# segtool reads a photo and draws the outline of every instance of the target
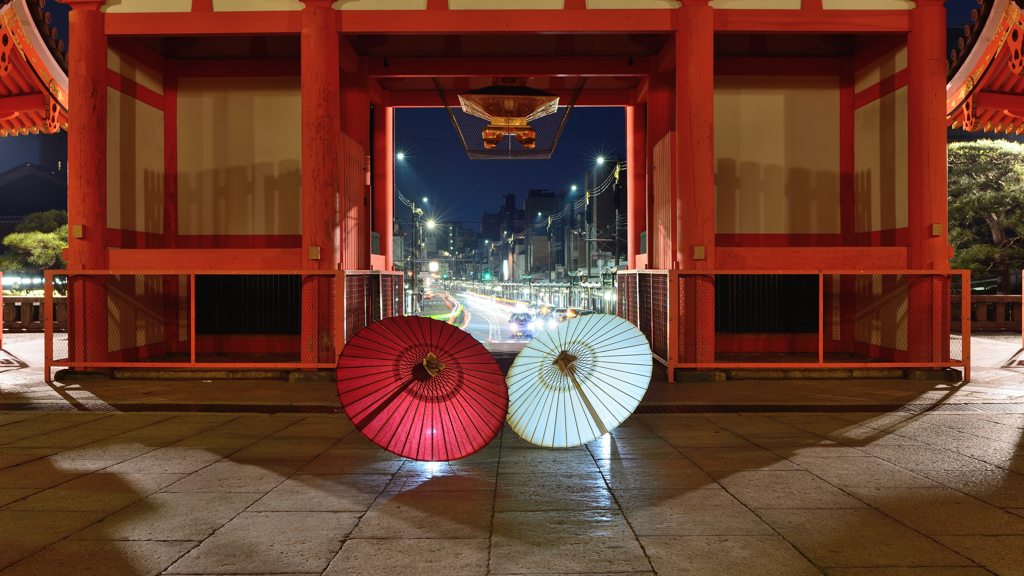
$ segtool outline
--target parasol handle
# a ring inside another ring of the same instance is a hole
[[[575,377],[575,369],[574,362],[579,359],[567,351],[562,351],[553,363],[562,373],[570,378],[602,435],[608,434],[608,430],[603,423],[592,404]]]

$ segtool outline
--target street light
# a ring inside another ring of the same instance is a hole
[[[596,160],[596,163],[601,164],[605,163],[604,162],[604,158],[603,156],[599,156]]]
[[[404,160],[405,155],[404,154],[403,152],[398,152],[396,155],[396,159],[400,160]]]
[[[435,226],[435,221],[433,220],[429,220],[427,223],[428,228],[434,228]]]

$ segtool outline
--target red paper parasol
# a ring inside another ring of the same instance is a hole
[[[505,421],[508,405],[508,392],[502,372],[489,352],[469,334],[444,322],[416,316],[403,316],[383,319],[359,331],[344,348],[338,363],[337,384],[340,401],[352,422],[372,442],[397,455],[421,461],[447,461],[465,457],[483,448],[494,438]]]

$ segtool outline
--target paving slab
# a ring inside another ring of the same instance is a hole
[[[828,510],[822,509],[766,509],[757,511],[760,517],[813,563],[823,567],[847,566],[851,567],[896,566],[970,566],[975,564],[963,556],[876,510],[861,509]]]
[[[352,538],[486,538],[490,534],[494,499],[494,491],[440,492],[423,492],[412,490],[382,494],[365,514],[352,534]]]
[[[1003,510],[957,491],[943,487],[928,488],[852,488],[848,490],[854,496],[891,517],[925,535],[1024,535],[1024,520]]]
[[[47,510],[81,512],[92,511],[112,513],[122,509],[172,484],[182,478],[183,474],[118,474],[98,472],[76,478],[52,488],[37,492],[31,496],[5,506],[2,510]]]
[[[103,521],[73,535],[71,539],[94,540],[120,540],[201,541],[208,537],[262,496],[262,493],[155,493],[116,513],[105,517]]]
[[[0,548],[0,570],[23,559],[53,543],[61,540],[103,519],[106,514],[99,512],[34,511],[5,511],[0,511],[0,540],[3,544]]]
[[[754,509],[781,508],[866,508],[865,504],[839,489],[808,472],[802,471],[749,471],[718,473],[717,481],[743,504]]]
[[[366,512],[378,496],[392,479],[387,475],[295,475],[275,487],[251,507],[250,511],[337,511]]]
[[[716,486],[684,492],[664,490],[615,490],[614,495],[634,532],[639,536],[683,536],[700,535],[723,536],[765,536],[774,534],[773,530],[752,511],[723,489]]]
[[[43,574],[50,576],[156,576],[196,545],[192,542],[105,541],[101,542],[66,540],[54,544],[24,559],[3,571],[4,576],[36,576]]]
[[[651,566],[622,514],[616,511],[574,511],[570,512],[508,512],[495,514],[491,553],[491,571],[496,574],[524,574],[638,572],[650,570]]]
[[[1014,576],[1024,574],[1024,536],[939,536],[935,539],[942,544],[999,575]]]
[[[349,539],[325,572],[324,576],[422,576],[433,574],[443,574],[449,576],[476,576],[488,573],[488,564],[490,543],[488,539]]]
[[[745,576],[772,576],[783,574],[790,576],[803,576],[820,575],[820,571],[783,539],[775,535],[761,536],[700,536],[642,537],[641,541],[652,565],[659,575],[699,574],[709,576],[731,576],[741,574]]]
[[[216,493],[235,492],[265,493],[277,487],[298,469],[299,465],[285,466],[249,461],[237,461],[229,459],[218,461],[163,488],[162,492],[212,492]]]
[[[358,521],[358,514],[343,512],[247,512],[240,514],[167,569],[167,574],[198,574],[219,572],[227,574],[276,573],[300,573],[323,572],[340,549],[344,540]]]
[[[830,568],[824,571],[827,576],[989,576],[993,573],[983,568],[954,568],[950,567],[934,568],[923,567],[913,568],[890,566],[877,566],[869,568]]]

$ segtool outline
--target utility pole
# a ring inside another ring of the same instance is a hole
[[[587,266],[587,281],[589,281],[591,274],[591,245],[590,240],[593,236],[590,229],[588,222],[590,207],[591,192],[593,188],[593,184],[594,180],[592,172],[588,171],[585,176],[586,184],[586,203],[584,207],[584,220],[583,231],[584,247],[586,252]],[[596,216],[596,201],[595,204],[595,218]]]
[[[614,232],[614,260],[616,271],[619,264],[619,210],[617,207],[615,211]]]
[[[417,289],[416,284],[417,277],[416,268],[416,260],[418,257],[418,250],[419,244],[417,238],[417,210],[415,206],[415,202],[410,202],[412,212],[411,221],[411,229],[410,233],[412,240],[412,244],[409,254],[409,258],[410,262],[409,269],[411,273],[411,308],[414,314],[418,311]]]

